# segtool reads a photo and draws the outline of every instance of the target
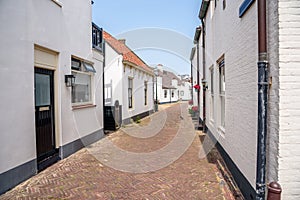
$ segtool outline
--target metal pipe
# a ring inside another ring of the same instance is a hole
[[[267,96],[268,86],[268,73],[267,50],[266,22],[266,0],[258,0],[257,8],[258,10],[258,64],[257,62],[258,70],[258,108],[257,141],[257,158],[256,181],[256,200],[265,200],[266,180],[266,150],[267,128],[267,108],[268,100]]]
[[[192,59],[191,62],[191,89],[192,87],[191,94],[191,99],[192,103],[194,98],[192,97],[194,96],[193,93],[193,68]]]
[[[281,199],[281,195],[282,189],[279,183],[275,182],[271,182],[268,186],[268,191],[267,200],[279,200]]]
[[[196,44],[197,60],[197,84],[200,85],[200,81],[199,66],[199,42],[198,40]],[[197,90],[197,104],[199,108],[200,106],[200,90]]]
[[[157,87],[158,87],[157,84],[157,76],[158,76],[156,73],[155,77],[156,75],[156,97],[155,110],[157,113],[158,109],[158,100]]]
[[[203,132],[206,132],[206,77],[205,62],[206,64],[205,57],[205,25],[203,17],[201,20],[202,26],[202,56],[203,74],[202,82],[203,90],[203,102],[202,100],[203,106],[203,123],[202,121],[203,127]]]

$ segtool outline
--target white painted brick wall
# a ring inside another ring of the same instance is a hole
[[[279,0],[278,6],[279,22],[279,99],[279,149],[278,162],[279,164],[278,179],[283,188],[282,199],[300,199],[300,122],[300,75],[300,67],[299,69],[300,61],[300,0]]]
[[[253,187],[255,189],[256,171],[257,115],[257,43],[257,8],[255,2],[240,19],[238,15],[238,9],[244,0],[237,0],[228,2],[224,11],[220,1],[215,9],[212,1],[211,1],[206,20],[206,78],[209,83],[209,67],[214,66],[215,73],[214,92],[215,90],[214,107],[214,123],[209,123],[210,113],[209,98],[211,89],[209,84],[209,90],[206,94],[207,96],[206,109],[207,119],[207,125],[234,162]],[[225,53],[226,94],[225,109],[226,107],[225,116],[225,133],[219,132],[220,122],[220,104],[218,78],[219,72],[216,61]]]
[[[268,45],[269,67],[269,76],[272,77],[272,84],[269,88],[268,111],[268,122],[267,159],[267,182],[278,181],[278,155],[279,133],[279,72],[278,67],[279,61],[278,57],[279,53],[279,44],[278,7],[278,1],[268,1],[267,13]]]

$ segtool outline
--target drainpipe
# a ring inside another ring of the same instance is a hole
[[[205,35],[206,31],[205,30],[205,25],[204,20],[205,19],[201,18],[202,28],[202,56],[203,74],[202,82],[203,94],[203,132],[205,133],[207,131],[206,128],[206,77],[205,62],[206,64],[205,57]]]
[[[103,89],[102,93],[103,109],[102,117],[103,117],[103,128],[105,131],[105,129],[104,125],[105,126],[104,122],[105,116],[105,68],[106,64],[105,55],[105,45],[106,45],[104,40],[102,35],[102,40],[103,44],[102,42],[103,56],[103,65],[102,80],[102,91]]]
[[[191,89],[192,87],[191,94],[191,100],[193,103],[193,95],[194,97],[193,92],[193,68],[192,59],[191,62]]]
[[[200,85],[200,81],[199,70],[199,42],[198,40],[196,44],[197,60],[197,84]],[[197,90],[197,104],[200,109],[200,90]]]
[[[265,200],[266,180],[266,150],[267,128],[267,108],[268,100],[267,96],[268,86],[268,68],[267,55],[267,51],[266,20],[266,0],[258,0],[257,9],[258,7],[258,64],[257,62],[258,70],[258,113],[257,136],[257,159],[256,182],[256,200]]]

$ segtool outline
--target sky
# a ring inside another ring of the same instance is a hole
[[[190,74],[190,63],[189,58],[191,50],[193,46],[193,40],[195,29],[200,23],[198,16],[201,0],[94,0],[93,9],[93,22],[114,36],[119,39],[126,38],[126,44],[140,57],[150,66],[154,66],[158,64],[162,64],[166,67],[173,70],[178,74]]]

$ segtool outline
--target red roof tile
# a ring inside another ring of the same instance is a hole
[[[133,64],[146,71],[151,73],[151,74],[153,73],[150,67],[140,58],[128,47],[123,43],[115,38],[111,35],[105,31],[103,31],[103,37],[106,42],[118,53],[123,55],[123,61],[126,61]]]

